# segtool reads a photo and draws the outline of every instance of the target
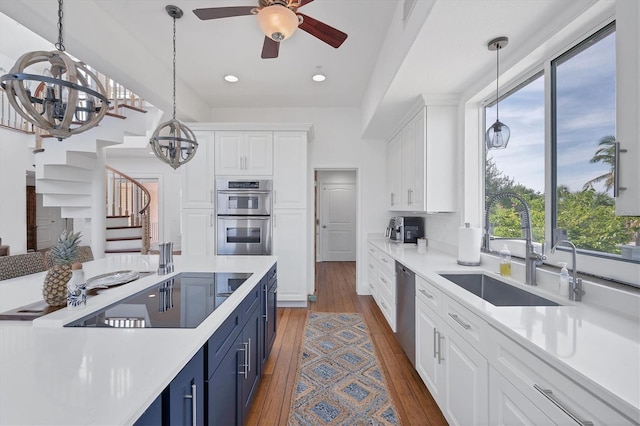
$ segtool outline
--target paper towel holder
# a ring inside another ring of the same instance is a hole
[[[459,265],[466,266],[479,266],[480,264],[480,260],[476,261],[465,261],[458,259],[457,262]],[[470,224],[469,222],[465,222],[464,226],[466,227],[464,228],[470,228]],[[480,249],[480,247],[477,248]]]

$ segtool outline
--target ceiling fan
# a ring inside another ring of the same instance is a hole
[[[289,37],[298,27],[335,48],[339,47],[347,38],[347,34],[313,18],[298,12],[300,8],[314,0],[259,0],[259,6],[241,6],[206,8],[192,10],[196,16],[203,20],[249,15],[257,15],[258,23],[265,36],[261,57],[265,59],[278,57],[279,43]]]

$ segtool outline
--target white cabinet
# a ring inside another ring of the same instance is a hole
[[[420,109],[388,144],[387,182],[390,210],[424,212],[447,212],[455,210],[455,162],[456,106],[428,106]]]
[[[488,384],[488,363],[484,355],[468,342],[485,336],[486,323],[469,312],[463,312],[463,307],[453,310],[454,305],[451,300],[421,277],[416,277],[416,369],[430,391],[449,423],[453,425],[485,425],[489,423],[487,390]]]
[[[182,234],[181,241],[181,251],[182,255],[201,256],[211,256],[215,255],[215,214],[213,209],[183,209],[181,213]]]
[[[269,131],[217,131],[215,134],[215,157],[216,175],[223,176],[270,176],[273,172],[273,133]]]
[[[630,425],[636,423],[625,416],[597,397],[591,392],[570,379],[512,340],[496,330],[491,328],[489,332],[490,345],[489,358],[491,365],[527,399],[551,420],[551,424],[564,425],[584,424],[603,425]],[[502,415],[499,411],[504,404],[498,399],[491,402],[491,418],[498,418]],[[535,416],[535,409],[531,408],[524,413],[528,416]]]
[[[307,218],[307,209],[275,209],[272,216],[273,224],[273,254],[278,256],[278,302],[296,302],[305,301],[307,296],[307,237],[308,233],[306,228]]]
[[[213,146],[214,140],[214,131],[194,131],[198,144],[198,148],[195,156],[187,163],[183,165],[180,169],[182,176],[182,208],[213,208],[215,195],[214,190],[214,150]]]
[[[273,205],[274,209],[281,208],[296,208],[307,209],[307,137],[305,132],[274,132],[273,139],[273,156],[274,160],[273,181]]]

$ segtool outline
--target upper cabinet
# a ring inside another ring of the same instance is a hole
[[[307,137],[306,132],[274,132],[274,161],[273,184],[273,208],[298,208],[305,209],[307,205]]]
[[[615,178],[616,214],[623,216],[633,216],[640,215],[640,159],[640,94],[640,82],[637,77],[640,70],[640,29],[637,24],[640,19],[640,2],[634,1],[617,1],[616,6],[616,66],[617,70],[616,79],[616,135],[618,152],[616,164]]]
[[[215,133],[215,163],[216,175],[239,176],[268,176],[273,174],[273,133],[269,131],[219,131]]]
[[[215,195],[214,190],[214,177],[213,160],[214,152],[213,145],[214,135],[214,131],[194,131],[198,144],[198,148],[195,156],[187,163],[180,167],[182,174],[182,208],[213,208]]]
[[[455,210],[455,178],[454,167],[456,120],[457,107],[453,106],[428,106],[420,109],[395,136],[388,144],[388,155],[387,198],[390,210],[420,212],[450,212]]]

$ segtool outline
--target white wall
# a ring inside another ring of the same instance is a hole
[[[159,201],[158,205],[160,225],[159,234],[159,241],[174,241],[174,250],[181,250],[180,210],[181,200],[181,183],[182,179],[180,169],[174,170],[167,164],[162,162],[152,155],[145,157],[141,156],[131,157],[122,157],[120,153],[111,152],[107,148],[107,155],[106,164],[133,178],[158,178]]]
[[[26,237],[26,170],[32,170],[33,156],[31,147],[34,142],[34,136],[0,128],[0,237],[3,245],[10,245],[11,254],[27,253]]]
[[[385,207],[384,198],[386,183],[386,142],[378,139],[362,139],[361,134],[361,110],[357,108],[230,108],[228,109],[212,109],[211,121],[220,122],[295,123],[313,123],[314,138],[309,145],[308,185],[309,197],[309,212],[308,231],[310,236],[314,234],[313,213],[313,170],[337,168],[344,169],[356,169],[358,177],[358,193],[357,208],[360,215],[358,222],[357,239],[357,289],[360,294],[368,294],[365,269],[366,261],[366,241],[369,233],[381,234],[388,221],[389,214]],[[309,238],[309,270],[313,271],[313,248],[314,240]],[[313,289],[313,283],[307,283],[309,288]]]

